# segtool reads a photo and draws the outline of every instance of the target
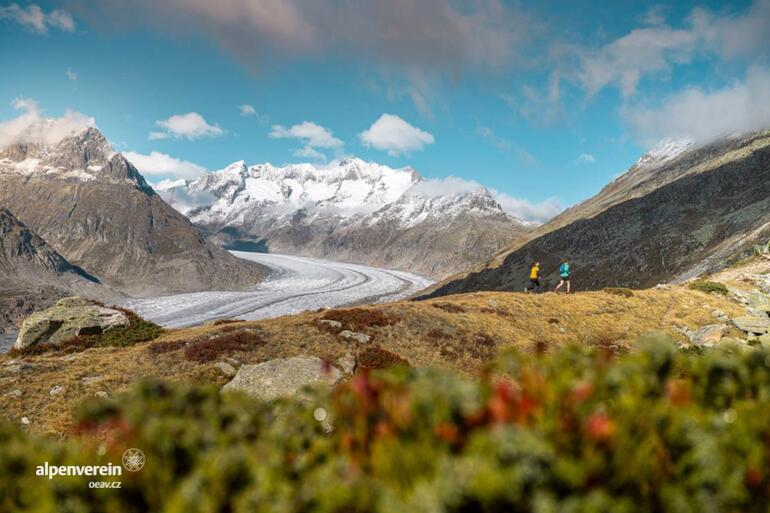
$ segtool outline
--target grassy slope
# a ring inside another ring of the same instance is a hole
[[[389,326],[358,327],[373,337],[369,345],[378,345],[406,359],[411,365],[449,368],[466,375],[475,375],[499,348],[513,345],[525,349],[579,341],[588,344],[616,344],[624,347],[641,334],[663,329],[680,338],[676,326],[697,327],[715,322],[709,313],[717,307],[731,315],[740,315],[741,309],[724,297],[678,287],[637,291],[630,298],[604,292],[588,292],[569,295],[508,293],[477,293],[453,296],[422,302],[401,302],[364,308],[364,319],[384,316],[394,322]],[[186,358],[182,342],[203,339],[249,327],[257,330],[248,348],[224,353],[246,363],[256,363],[275,358],[303,354],[313,354],[333,362],[349,351],[357,353],[365,347],[337,336],[317,321],[325,316],[355,320],[347,311],[316,312],[264,321],[200,327],[172,331],[155,341],[127,347],[93,348],[80,353],[64,354],[52,353],[13,359],[6,355],[0,356],[0,409],[4,416],[17,422],[24,415],[31,420],[30,430],[64,435],[70,426],[72,409],[77,402],[101,390],[115,394],[146,375],[177,381],[210,382],[222,384],[226,381],[212,365],[217,359],[202,363]],[[154,344],[165,344],[172,349],[176,340],[178,348],[165,352],[158,352],[147,349]],[[54,384],[65,388],[63,392],[53,396],[49,393]],[[7,394],[15,390],[23,391],[19,399]],[[29,367],[18,371],[18,364]],[[89,376],[99,379],[84,382]]]

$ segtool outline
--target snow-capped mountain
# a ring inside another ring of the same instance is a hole
[[[686,138],[664,138],[639,158],[634,166],[641,167],[657,167],[673,159],[683,153],[695,147],[695,143],[692,139]]]
[[[270,164],[247,165],[241,161],[193,180],[160,183],[155,188],[163,198],[213,238],[228,247],[257,249],[344,260],[420,272],[435,277],[441,277],[482,260],[526,230],[525,224],[505,213],[486,188],[450,194],[435,194],[425,187],[421,176],[413,168],[396,169],[358,159],[350,159],[323,166],[298,163],[279,168]]]
[[[54,143],[17,143],[0,149],[0,205],[7,208],[26,226],[69,262],[83,269],[111,288],[134,295],[195,291],[258,284],[264,270],[261,266],[239,260],[202,237],[200,233],[185,217],[165,203],[147,183],[137,169],[121,154],[114,151],[109,143],[96,128],[90,128]]]

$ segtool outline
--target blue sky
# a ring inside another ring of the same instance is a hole
[[[509,212],[539,221],[593,194],[663,137],[688,137],[701,144],[722,134],[770,126],[770,0],[723,2],[652,2],[541,1],[537,6],[493,0],[352,1],[322,0],[233,0],[213,3],[201,0],[5,3],[0,2],[0,127],[0,143],[12,141],[21,116],[33,119],[51,118],[76,123],[92,119],[118,150],[131,154],[150,181],[219,169],[234,161],[285,163],[305,161],[324,162],[353,155],[393,166],[412,166],[428,178],[458,177],[494,188]]]

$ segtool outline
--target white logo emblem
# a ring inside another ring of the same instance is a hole
[[[136,472],[140,470],[144,467],[146,459],[144,453],[140,449],[132,448],[125,451],[122,457],[122,463],[125,469],[131,472]]]

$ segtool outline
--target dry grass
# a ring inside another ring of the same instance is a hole
[[[396,324],[400,321],[400,318],[392,313],[386,313],[379,309],[371,308],[354,308],[350,309],[341,309],[326,311],[321,319],[336,321],[341,323],[344,329],[355,331],[363,331],[369,328],[389,326]]]
[[[381,369],[396,365],[409,365],[409,361],[390,351],[386,350],[379,346],[371,345],[365,348],[358,354],[357,359],[358,368],[363,369]]]
[[[239,352],[246,352],[254,348],[266,344],[265,338],[255,328],[248,328],[236,331],[227,331],[213,336],[195,340],[190,343],[185,345],[183,356],[188,360],[202,363],[214,361],[223,355],[229,355]]]
[[[724,297],[676,287],[669,290],[637,290],[631,298],[597,291],[573,294],[473,293],[423,302],[402,302],[366,307],[315,312],[256,322],[228,323],[168,331],[155,341],[124,347],[101,347],[70,354],[53,353],[20,357],[0,356],[0,412],[17,423],[23,415],[31,420],[30,429],[61,435],[70,429],[72,408],[81,399],[102,390],[114,395],[143,377],[224,384],[225,380],[210,363],[228,354],[245,363],[257,363],[276,358],[306,354],[335,362],[347,352],[359,350],[358,345],[318,326],[320,318],[339,321],[348,329],[363,330],[375,337],[377,344],[361,348],[359,366],[407,360],[410,365],[450,368],[463,375],[475,376],[500,348],[510,346],[541,352],[562,344],[579,342],[608,347],[608,351],[625,350],[639,335],[663,329],[678,337],[677,326],[694,328],[714,322],[709,312],[718,308],[733,316],[743,311]],[[64,392],[53,397],[48,393],[55,384],[64,387]],[[16,389],[23,391],[20,398],[7,395]]]

